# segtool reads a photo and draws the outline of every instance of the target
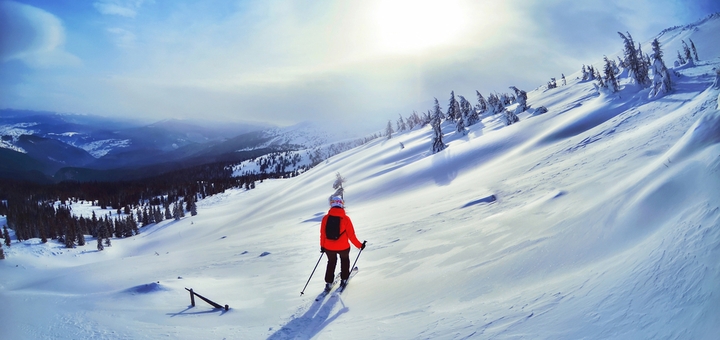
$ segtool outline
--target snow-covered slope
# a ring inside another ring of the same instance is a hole
[[[532,107],[546,106],[550,111],[501,128],[492,116],[471,127],[465,136],[445,125],[447,150],[431,154],[432,129],[427,127],[377,140],[335,156],[296,178],[260,182],[255,190],[233,190],[198,202],[199,215],[149,226],[138,236],[113,242],[113,246],[98,253],[93,243],[68,251],[56,243],[39,244],[39,239],[11,245],[0,265],[0,326],[4,337],[15,339],[53,338],[322,339],[451,339],[480,338],[581,339],[716,339],[720,331],[720,127],[719,89],[711,86],[720,63],[720,51],[710,52],[720,30],[717,16],[689,29],[682,27],[662,33],[660,42],[669,47],[678,37],[693,38],[701,58],[695,67],[680,68],[674,92],[658,100],[648,100],[647,91],[629,85],[614,95],[598,95],[592,83],[569,78],[568,85],[549,90],[539,89],[527,93]],[[345,177],[347,207],[360,239],[369,241],[358,262],[360,271],[344,294],[314,302],[322,287],[323,260],[303,296],[299,294],[319,257],[318,230],[337,171]],[[231,309],[214,309],[200,300],[191,308],[187,287]]]

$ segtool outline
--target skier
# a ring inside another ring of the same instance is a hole
[[[328,259],[325,277],[326,286],[324,290],[329,291],[332,287],[335,274],[335,269],[337,262],[337,257],[339,254],[341,261],[341,281],[340,286],[344,289],[350,274],[350,260],[349,256],[350,250],[350,241],[357,249],[364,249],[366,245],[359,241],[355,234],[354,228],[350,219],[346,214],[344,208],[344,201],[342,197],[334,195],[329,198],[330,209],[327,214],[323,217],[320,230],[320,238],[321,252],[325,253]]]

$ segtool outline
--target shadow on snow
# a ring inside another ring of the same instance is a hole
[[[349,308],[344,305],[340,296],[336,295],[331,295],[328,299],[322,300],[318,302],[314,301],[309,309],[301,316],[294,315],[288,323],[267,338],[269,340],[292,339],[310,339],[316,335],[341,315],[349,311]],[[333,314],[333,311],[339,303],[342,307]]]

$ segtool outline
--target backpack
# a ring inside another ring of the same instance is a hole
[[[340,231],[340,226],[342,218],[337,216],[329,215],[326,223],[325,230],[325,237],[330,240],[338,240],[342,234]]]

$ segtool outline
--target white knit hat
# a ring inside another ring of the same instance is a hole
[[[344,201],[342,197],[333,195],[335,196],[330,196],[329,201],[329,203],[331,207],[335,207],[344,208]]]

